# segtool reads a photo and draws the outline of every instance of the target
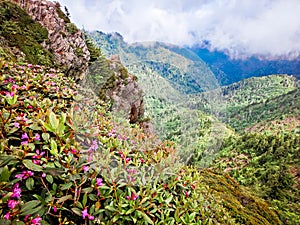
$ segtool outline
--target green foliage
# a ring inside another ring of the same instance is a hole
[[[70,19],[61,9],[61,8],[60,4],[56,4],[55,7],[56,5],[56,11],[60,18],[64,20],[65,23],[71,23]]]
[[[238,181],[243,185],[250,187],[259,195],[264,198],[271,201],[274,206],[283,212],[283,220],[288,219],[293,224],[298,224],[300,212],[299,203],[300,190],[299,175],[300,163],[299,159],[300,153],[300,135],[291,133],[279,134],[248,133],[239,137],[228,139],[215,162],[214,166],[229,172]]]
[[[270,75],[270,76],[255,78],[250,78],[228,86],[222,87],[218,90],[215,90],[202,93],[198,95],[191,96],[189,105],[207,113],[211,113],[217,116],[222,121],[228,124],[238,131],[243,131],[244,129],[257,123],[269,119],[276,119],[286,115],[298,115],[299,104],[298,100],[299,90],[296,78],[288,75]]]
[[[73,35],[74,34],[77,32],[78,32],[78,30],[77,26],[73,23],[67,23],[66,25],[66,29],[69,33]]]
[[[48,40],[48,31],[38,23],[33,21],[25,11],[15,4],[9,1],[0,1],[0,36],[5,38],[10,47],[17,47],[25,54],[25,58],[29,63],[45,65],[54,65],[54,56],[48,51],[44,49],[41,45],[41,43]]]
[[[143,133],[141,129],[126,122],[116,122],[118,118],[113,118],[107,110],[107,106],[88,90],[81,87],[55,70],[37,65],[3,63],[0,68],[1,72],[0,81],[1,92],[0,109],[0,223],[5,224],[21,223],[26,224],[40,223],[45,224],[244,224],[281,224],[275,211],[269,208],[267,203],[253,197],[229,177],[209,171],[183,166],[177,163],[176,151],[172,142],[160,142],[153,136]]]
[[[90,53],[90,59],[89,64],[93,63],[94,62],[100,57],[104,58],[102,57],[104,56],[102,56],[100,48],[96,46],[96,45],[88,34],[84,32],[84,36],[85,42],[87,46]]]

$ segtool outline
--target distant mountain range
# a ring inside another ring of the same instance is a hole
[[[224,52],[215,50],[216,51],[211,51],[207,48],[203,47],[193,47],[189,49],[202,59],[210,68],[215,75],[219,80],[221,84],[227,85],[240,80],[254,76],[265,76],[271,74],[286,74],[293,75],[300,78],[300,59],[296,60],[278,59],[277,60],[273,59],[268,60],[257,56],[253,56],[248,58],[239,59],[235,59],[231,58]]]

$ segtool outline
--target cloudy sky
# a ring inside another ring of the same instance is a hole
[[[287,55],[291,56],[300,54],[300,0],[58,0],[62,6],[67,6],[71,15],[71,19],[77,24],[79,28],[83,27],[87,30],[100,30],[106,32],[117,32],[121,33],[125,40],[130,43],[140,41],[160,41],[182,45],[192,45],[209,41],[212,47],[220,50],[227,49],[233,56],[239,54],[263,54],[275,56]]]

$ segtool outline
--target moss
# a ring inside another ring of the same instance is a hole
[[[83,50],[80,48],[76,48],[75,51],[76,56],[78,57],[82,57],[83,55]]]
[[[71,22],[69,17],[65,15],[63,11],[61,9],[59,5],[56,6],[56,11],[59,17],[64,20],[65,23],[70,23]]]
[[[71,34],[75,34],[78,30],[77,26],[73,23],[67,23],[66,26],[67,31]]]
[[[17,5],[9,1],[1,1],[0,4],[1,11],[0,12],[0,34],[7,42],[9,47],[16,47],[22,51],[26,55],[25,58],[29,63],[45,65],[54,65],[54,58],[53,54],[48,51],[41,46],[41,43],[48,40],[48,31],[38,23],[33,21],[27,13]]]

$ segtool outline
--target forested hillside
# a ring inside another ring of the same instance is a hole
[[[149,48],[139,44],[130,46],[125,43],[120,35],[108,36],[103,45],[96,45],[89,33],[80,31],[63,12],[59,4],[47,1],[26,0],[26,4],[18,0],[0,0],[0,129],[0,224],[6,225],[109,224],[247,224],[252,225],[299,224],[299,129],[297,125],[278,128],[267,124],[279,121],[283,124],[294,118],[297,122],[299,85],[293,77],[280,75],[245,80],[230,86],[218,88],[217,80],[205,63],[194,54],[179,47],[157,43]],[[253,119],[243,110],[249,108],[258,115],[264,104],[268,106],[269,113]],[[233,119],[244,112],[245,116],[237,122]],[[102,54],[119,54],[121,59],[115,55],[108,59]],[[269,132],[260,132],[263,126],[268,126]],[[100,38],[107,36],[96,31]],[[37,35],[35,28],[44,32]],[[154,123],[154,129],[145,128]]]

